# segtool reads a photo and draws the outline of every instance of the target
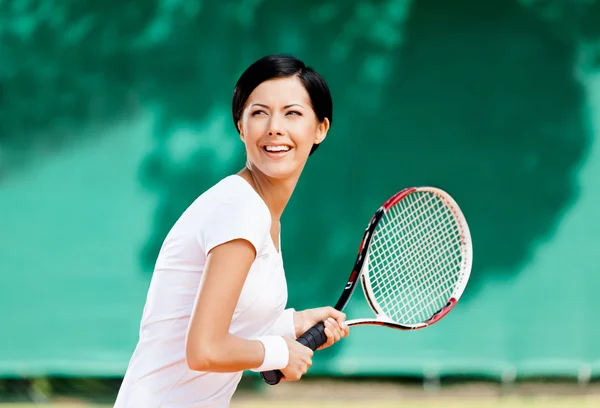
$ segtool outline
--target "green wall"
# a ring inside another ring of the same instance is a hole
[[[135,345],[139,321],[157,250],[172,223],[197,195],[244,164],[244,151],[230,119],[230,97],[237,77],[248,64],[264,54],[283,52],[299,56],[326,76],[334,97],[334,122],[328,138],[311,159],[281,222],[291,307],[302,308],[334,303],[352,266],[361,235],[375,208],[394,192],[409,185],[434,185],[449,191],[462,206],[473,234],[475,258],[471,280],[463,299],[451,315],[430,329],[409,333],[362,327],[351,330],[351,337],[316,357],[312,373],[410,375],[467,374],[496,377],[600,375],[600,330],[595,322],[600,303],[593,290],[600,285],[600,190],[600,80],[598,50],[590,46],[600,35],[600,2],[582,3],[572,21],[569,7],[536,8],[532,2],[445,0],[363,2],[352,7],[341,1],[307,1],[300,7],[274,0],[258,2],[144,1],[129,6],[106,0],[81,7],[66,1],[35,4],[18,0],[0,4],[10,18],[2,20],[0,134],[0,375],[122,375]],[[362,317],[369,311],[358,295],[347,308],[349,317]]]

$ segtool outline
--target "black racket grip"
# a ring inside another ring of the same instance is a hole
[[[298,338],[295,340],[298,342],[314,351],[327,341],[327,337],[324,332],[325,328],[324,323],[322,322],[316,324]],[[266,384],[273,385],[278,384],[283,377],[281,370],[271,370],[273,371],[262,372],[261,375]]]
[[[323,322],[321,322],[316,324],[303,334],[295,340],[314,351],[322,345],[327,342],[327,337],[324,331],[325,330],[325,326]]]

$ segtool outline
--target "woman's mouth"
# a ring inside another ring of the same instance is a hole
[[[290,146],[286,145],[266,145],[261,148],[267,153],[268,156],[273,157],[282,157],[292,149]]]

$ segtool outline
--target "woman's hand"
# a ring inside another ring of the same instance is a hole
[[[294,314],[294,323],[296,334],[296,338],[300,336],[314,325],[320,322],[324,322],[325,328],[325,333],[328,341],[317,349],[321,350],[331,346],[343,338],[349,335],[349,326],[345,323],[346,318],[345,314],[332,307],[324,307],[304,310]]]
[[[308,370],[312,363],[313,350],[301,344],[290,337],[284,336],[284,339],[288,345],[289,355],[289,363],[284,369],[280,369],[283,375],[282,381],[298,381]]]

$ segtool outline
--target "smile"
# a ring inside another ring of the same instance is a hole
[[[267,146],[263,146],[263,150],[270,153],[283,153],[287,152],[291,150],[291,147],[286,145],[265,145]]]

